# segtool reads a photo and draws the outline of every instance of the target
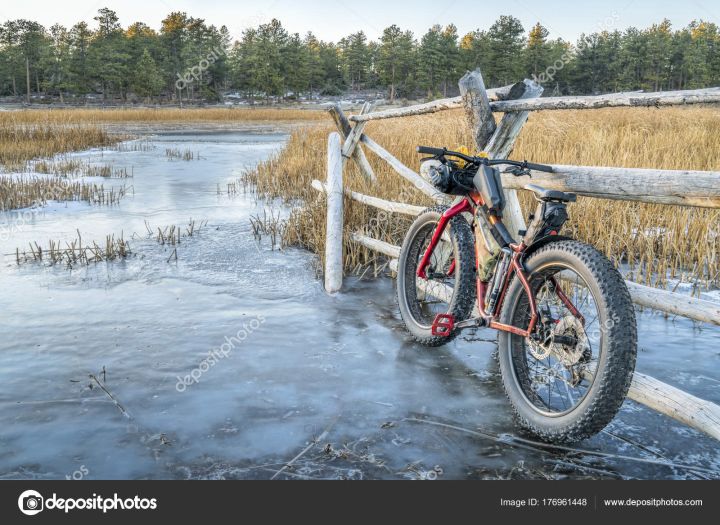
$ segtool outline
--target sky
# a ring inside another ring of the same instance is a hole
[[[156,29],[167,14],[173,11],[183,11],[210,24],[227,26],[234,38],[238,38],[244,29],[278,18],[289,31],[303,34],[311,30],[321,39],[334,41],[361,29],[372,39],[377,39],[385,27],[396,24],[421,36],[432,24],[456,24],[461,35],[476,29],[487,29],[500,15],[509,14],[519,18],[527,30],[538,21],[549,29],[551,37],[575,42],[581,33],[590,33],[604,29],[624,29],[631,26],[646,27],[668,17],[676,27],[683,27],[696,18],[720,24],[720,3],[716,0],[655,1],[645,0],[605,0],[601,2],[585,2],[581,0],[492,0],[421,0],[409,1],[387,0],[159,0],[27,0],[23,2],[4,0],[0,4],[0,23],[10,19],[24,18],[34,20],[48,27],[58,22],[68,27],[83,19],[94,27],[93,18],[100,7],[108,7],[116,11],[124,28],[136,21],[141,21]]]

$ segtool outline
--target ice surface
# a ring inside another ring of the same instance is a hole
[[[685,470],[581,455],[576,457],[510,447],[499,436],[516,433],[493,358],[495,333],[484,330],[439,349],[424,349],[410,342],[397,315],[391,280],[348,281],[344,292],[331,298],[320,289],[313,256],[298,250],[272,251],[267,243],[254,241],[248,217],[263,208],[250,197],[218,195],[216,189],[279,148],[287,135],[255,129],[247,132],[155,133],[150,152],[89,152],[85,156],[134,168],[135,178],[113,183],[134,185],[135,192],[113,207],[58,203],[44,208],[0,216],[0,252],[11,254],[31,241],[74,240],[78,228],[86,241],[102,242],[107,234],[124,235],[136,255],[124,261],[70,270],[32,265],[17,268],[13,254],[0,264],[0,478],[66,478],[84,466],[89,478],[270,478],[318,436],[323,440],[278,477],[433,479],[440,466],[440,478],[525,477],[694,477]],[[639,370],[707,399],[720,401],[720,330],[644,312],[641,316]],[[588,449],[652,459],[662,458],[720,471],[718,443],[629,401],[608,431],[580,446]],[[178,246],[178,261],[167,263],[171,250],[146,237],[145,220],[154,226],[185,225],[190,218],[209,220],[207,228]],[[189,162],[167,160],[164,148],[199,151],[202,159]],[[422,419],[486,433],[485,437],[415,421]],[[90,374],[106,387],[113,400]]]

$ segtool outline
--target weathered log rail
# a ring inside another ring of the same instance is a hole
[[[433,101],[428,103],[394,109],[384,110],[367,114],[354,115],[349,118],[354,122],[367,122],[372,120],[376,120],[428,114],[446,110],[463,108],[463,97],[452,97]],[[515,90],[519,88],[518,83],[500,88],[490,89],[486,91],[489,100],[498,101],[515,98]]]
[[[328,183],[314,180],[311,187],[328,195],[328,207],[325,280],[327,292],[338,292],[342,286],[343,215],[342,196],[387,212],[415,216],[422,212],[423,207],[382,199],[342,188],[342,173],[346,162],[351,159],[369,181],[376,178],[362,148],[369,149],[418,190],[437,203],[448,203],[448,197],[435,189],[431,184],[364,133],[365,125],[370,121],[419,115],[463,108],[473,128],[477,148],[487,152],[491,158],[506,158],[511,155],[515,142],[531,111],[569,109],[591,109],[609,107],[654,107],[689,104],[720,103],[720,88],[656,93],[624,93],[584,97],[541,97],[542,87],[530,80],[501,88],[486,90],[481,73],[476,71],[466,75],[460,82],[461,96],[403,108],[375,111],[367,103],[358,115],[347,117],[337,104],[328,110],[340,131],[331,135],[328,146]],[[551,189],[573,192],[586,197],[720,209],[720,172],[601,167],[567,166],[556,165],[553,173],[534,172],[532,182]],[[720,440],[720,406],[698,398],[648,376],[636,372],[628,397],[637,402]],[[720,304],[627,281],[633,301],[638,305],[696,321],[720,325]],[[511,232],[525,227],[516,191],[524,189],[527,179],[504,175],[503,182],[507,197],[506,222]],[[391,269],[396,270],[400,247],[371,237],[361,231],[350,234],[350,240],[389,257]],[[425,292],[440,298],[449,297],[450,291],[443,286],[431,286]],[[494,112],[505,113],[498,124],[493,117]]]
[[[553,165],[554,173],[532,172],[533,183],[549,189],[571,192],[584,196],[607,199],[711,208],[720,208],[720,172],[693,171],[687,170],[667,170]],[[523,189],[528,179],[503,174],[503,187],[511,189]]]
[[[554,97],[520,100],[515,100],[509,88],[517,85],[500,89],[509,89],[499,97],[497,90],[487,90],[492,111],[503,113],[526,111],[581,109],[596,109],[612,107],[656,107],[678,105],[720,103],[720,88],[713,88],[693,90],[644,93],[632,92],[593,96]],[[451,109],[463,108],[462,96],[409,107],[387,110],[361,115],[350,116],[350,121],[361,122],[426,114]]]

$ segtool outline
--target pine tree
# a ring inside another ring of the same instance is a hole
[[[119,94],[124,100],[128,84],[130,55],[126,52],[126,41],[116,13],[108,8],[99,9],[98,15],[94,18],[98,24],[98,28],[90,44],[88,51],[88,59],[90,66],[91,77],[100,84],[104,99],[114,94]]]
[[[264,95],[267,102],[272,97],[285,96],[285,80],[282,76],[282,60],[281,49],[287,45],[288,35],[279,20],[273,19],[270,23],[259,26],[253,48],[253,58],[256,62],[254,70],[254,84]]]
[[[484,80],[491,86],[496,85],[505,85],[519,81],[523,75],[521,59],[525,42],[523,26],[519,20],[511,16],[503,15],[489,29],[487,35],[489,60],[492,67]]]
[[[631,27],[625,31],[621,38],[620,55],[619,53],[621,68],[619,75],[619,84],[621,89],[626,90],[643,90],[649,88],[646,84],[647,74],[650,69],[648,61],[648,41],[647,34],[637,28]],[[602,44],[602,35],[600,35],[600,57],[604,63],[608,59],[604,56]],[[598,79],[596,91],[605,91],[600,84],[602,79]],[[608,75],[603,70],[600,74]]]
[[[139,96],[144,97],[149,101],[150,97],[159,96],[164,84],[163,75],[149,51],[145,49],[142,54],[133,71],[133,77],[131,87],[134,93]]]
[[[331,43],[320,42],[319,57],[324,76],[324,86],[321,94],[330,95],[339,95],[346,86],[344,79],[342,63],[342,53],[338,45]]]
[[[310,89],[310,57],[308,52],[301,39],[299,34],[295,33],[289,37],[285,47],[281,50],[282,58],[284,83],[287,89],[292,92],[293,97],[297,98]]]
[[[670,84],[671,58],[672,48],[672,27],[669,19],[665,19],[659,24],[655,24],[646,32],[648,40],[648,59],[649,65],[648,75],[649,87],[654,91],[659,91],[667,88]]]
[[[306,55],[306,62],[308,85],[308,90],[310,94],[318,91],[325,86],[328,80],[323,61],[323,48],[324,44],[318,40],[312,32],[308,32],[304,38],[303,45]]]
[[[547,38],[549,34],[548,30],[538,22],[528,33],[528,38],[527,45],[525,49],[525,72],[535,78],[540,78],[541,74],[545,72],[550,65],[552,58],[550,53],[551,49],[547,42]]]
[[[440,81],[442,88],[442,92],[444,97],[448,96],[450,85],[456,90],[457,82],[461,75],[460,68],[460,55],[458,45],[458,35],[456,26],[453,23],[444,28],[440,35],[439,48],[443,58],[439,66]]]
[[[50,52],[47,56],[46,62],[43,66],[47,75],[45,84],[46,90],[60,97],[61,102],[64,102],[63,92],[72,88],[70,73],[70,36],[68,30],[59,24],[55,24],[49,29],[49,33],[51,40],[51,47]]]
[[[367,38],[364,32],[360,31],[352,34],[340,41],[342,64],[347,82],[351,90],[358,90],[362,88],[370,69],[370,55],[367,43]]]
[[[489,43],[487,33],[478,29],[478,30],[468,33],[461,39],[459,44],[460,62],[461,68],[466,71],[472,71],[479,68],[483,71],[485,75],[489,74],[492,67],[489,57]]]
[[[428,98],[435,98],[441,84],[444,65],[442,27],[439,25],[435,25],[423,36],[420,44],[418,62],[418,74],[421,86],[426,92]]]
[[[174,96],[181,97],[182,95],[180,87],[183,84],[178,80],[184,75],[183,49],[187,35],[188,19],[187,14],[183,12],[172,12],[161,22],[160,39],[160,46],[162,50],[163,64],[162,68],[166,75],[166,80],[168,87],[172,86],[171,90],[175,91]]]
[[[718,51],[718,27],[714,24],[702,20],[690,22],[689,29],[691,39],[689,49],[686,58],[688,64],[689,88],[697,88],[707,86],[718,81],[717,73],[718,59],[717,55]]]
[[[73,90],[78,94],[85,95],[89,93],[91,89],[90,84],[90,66],[88,58],[88,53],[92,34],[89,28],[85,22],[80,22],[71,28],[70,33],[70,65],[71,85]]]
[[[411,78],[414,62],[414,51],[415,43],[413,35],[410,31],[403,32],[398,26],[393,25],[385,29],[381,38],[378,53],[378,66],[380,82],[389,88],[389,99],[393,103],[399,91],[405,93]]]
[[[7,80],[7,84],[4,87],[4,91],[17,97],[22,91],[21,83],[25,73],[23,61],[19,47],[20,33],[20,28],[17,21],[10,20],[4,23],[0,28],[0,48],[2,51],[0,64],[2,69],[2,78]]]
[[[24,91],[29,103],[32,90],[34,87],[36,94],[41,91],[40,82],[42,76],[41,65],[49,51],[49,42],[44,27],[36,22],[28,20],[20,19],[15,22],[17,30],[17,52],[16,57],[25,70],[24,81],[25,79]]]

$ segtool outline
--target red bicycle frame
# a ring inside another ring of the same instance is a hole
[[[528,337],[533,333],[539,318],[536,301],[523,266],[521,260],[528,247],[522,240],[520,243],[510,243],[508,247],[512,250],[510,266],[506,274],[502,276],[501,291],[493,311],[487,313],[484,308],[488,283],[477,279],[477,308],[487,327],[502,331],[512,333],[521,337]],[[473,192],[446,211],[439,220],[430,242],[417,269],[417,277],[427,280],[427,269],[430,264],[432,255],[451,219],[459,214],[467,212],[475,215],[478,208],[485,205],[479,193]],[[513,275],[517,275],[529,299],[531,316],[527,329],[501,323],[498,320]],[[558,297],[574,316],[583,321],[585,320],[552,276],[550,280]],[[493,215],[487,215],[488,220],[493,227],[503,223],[501,219]],[[457,261],[453,260],[447,273],[448,277],[455,272]],[[475,237],[476,254],[480,253],[480,244],[483,240]],[[477,270],[479,275],[480,258],[476,257]]]

